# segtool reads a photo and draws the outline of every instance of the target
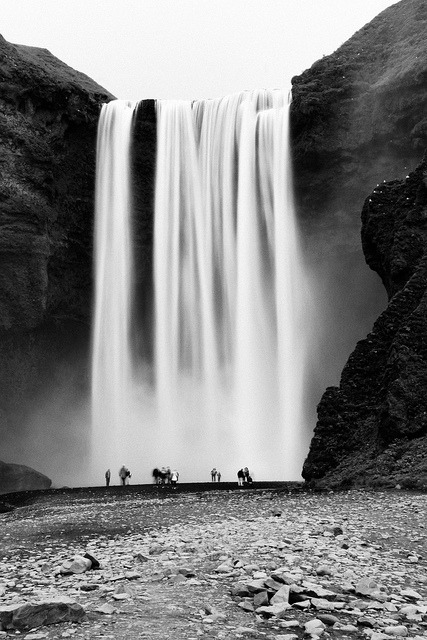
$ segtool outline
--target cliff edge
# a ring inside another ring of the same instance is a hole
[[[420,166],[404,180],[380,184],[365,201],[362,214],[362,237],[367,263],[380,274],[389,296],[389,306],[379,317],[367,338],[358,343],[343,371],[339,387],[328,387],[318,407],[318,421],[303,471],[303,477],[318,487],[342,487],[356,485],[400,486],[427,489],[427,189],[427,154]]]

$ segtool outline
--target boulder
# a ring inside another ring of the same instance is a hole
[[[83,573],[87,571],[92,568],[92,563],[90,559],[86,557],[78,555],[75,555],[72,559],[64,561],[60,568],[60,573],[65,575],[72,574],[78,574]]]
[[[49,489],[52,483],[48,477],[33,469],[24,465],[7,463],[0,461],[0,494],[4,494],[22,491]]]
[[[85,617],[85,612],[82,606],[66,598],[37,603],[29,603],[4,606],[0,606],[0,622],[5,630],[13,630],[23,631],[39,627],[43,625],[48,625],[66,622],[81,622]]]

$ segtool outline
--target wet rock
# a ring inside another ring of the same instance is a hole
[[[259,580],[247,582],[246,587],[250,593],[256,593],[260,591],[264,591],[265,589],[264,579],[259,579]]]
[[[144,563],[149,561],[150,559],[147,555],[140,553],[136,553],[134,557],[138,562]]]
[[[320,576],[332,576],[334,573],[331,567],[323,564],[316,567],[316,574]]]
[[[255,593],[255,594],[253,598],[253,604],[255,609],[258,609],[259,607],[266,606],[269,604],[269,600],[267,591],[262,591]]]
[[[408,630],[406,626],[402,625],[397,625],[395,626],[386,626],[384,629],[384,633],[388,635],[402,637],[404,637],[408,635]]]
[[[256,613],[268,618],[275,616],[279,618],[287,614],[287,612],[290,608],[290,605],[283,603],[275,603],[277,604],[272,604],[268,606],[262,606],[256,609],[255,608]]]
[[[406,588],[406,589],[401,590],[400,594],[404,597],[411,600],[421,600],[422,598],[421,594],[420,594],[416,591],[410,588]]]
[[[95,584],[83,584],[80,586],[80,590],[86,592],[94,591],[95,590],[99,589],[99,585]]]
[[[178,573],[183,575],[187,578],[195,577],[197,575],[196,574],[193,568],[187,567],[182,567],[178,568]]]
[[[376,623],[375,619],[370,617],[361,617],[357,619],[357,625],[361,627],[374,628]]]
[[[75,555],[73,559],[65,561],[60,568],[60,573],[65,575],[72,574],[78,574],[83,573],[91,569],[92,563],[90,559],[79,555]]]
[[[117,612],[117,610],[115,607],[108,603],[104,603],[96,608],[95,611],[98,613],[106,615],[111,615]]]
[[[359,630],[358,629],[355,625],[347,624],[343,624],[339,622],[338,622],[334,624],[334,629],[339,630],[345,633],[355,633]]]
[[[277,581],[270,577],[271,578],[267,578],[264,582],[265,586],[274,591],[278,591],[283,585],[283,583]]]
[[[230,590],[231,594],[231,595],[241,597],[246,597],[250,596],[251,593],[245,585],[241,583],[236,583],[236,584],[232,586]]]
[[[21,631],[47,625],[63,622],[81,622],[85,617],[85,611],[81,605],[63,598],[47,602],[19,604],[6,607],[0,607],[0,621],[4,629],[15,629]]]
[[[280,588],[274,595],[271,599],[271,604],[282,603],[288,603],[289,601],[290,588],[289,585],[284,585],[280,587]]]
[[[86,552],[83,557],[91,561],[91,566],[90,568],[93,570],[96,570],[100,568],[100,564],[98,560],[93,556]]]
[[[369,578],[365,577],[358,582],[355,587],[355,593],[359,595],[368,596],[372,596],[380,593],[380,588],[378,584],[373,580]]]
[[[304,624],[305,633],[309,634],[310,635],[315,635],[319,636],[322,635],[326,627],[326,626],[320,619],[316,618],[309,621]]]
[[[319,614],[318,613],[317,618],[318,619],[326,625],[328,626],[332,626],[339,622],[339,620],[336,616],[329,614]]]
[[[315,609],[322,610],[326,610],[328,611],[334,609],[334,603],[330,602],[327,600],[323,598],[311,598],[311,604]]]
[[[371,640],[387,640],[391,637],[390,636],[384,633],[380,632],[372,632],[369,637],[370,639]]]
[[[334,525],[330,525],[332,526],[327,526],[324,531],[331,533],[334,536],[343,535],[343,529],[340,527],[342,526]]]

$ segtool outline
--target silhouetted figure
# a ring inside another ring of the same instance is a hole
[[[131,476],[130,472],[126,467],[124,464],[120,469],[119,472],[119,476],[121,480],[122,486],[125,486],[128,482],[128,480]]]
[[[106,473],[105,471],[105,476],[106,486],[108,487],[110,485],[111,473],[110,469],[107,469]]]
[[[173,487],[176,487],[179,477],[179,473],[177,470],[173,470],[171,473],[170,478],[170,482]]]
[[[211,480],[212,482],[216,481],[217,473],[216,467],[215,469],[214,467],[211,471]]]
[[[160,484],[164,485],[166,483],[167,479],[167,471],[165,467],[164,468],[163,466],[159,472]]]
[[[243,486],[244,480],[244,471],[242,467],[237,473],[238,480],[238,484],[239,486]]]
[[[153,480],[154,484],[159,484],[160,480],[160,472],[158,468],[154,468],[152,472]]]
[[[218,469],[217,474],[217,481],[220,482],[221,480],[221,473]]]
[[[250,475],[248,467],[245,467],[243,471],[244,475],[244,482],[245,484],[248,483],[248,478],[249,480]]]

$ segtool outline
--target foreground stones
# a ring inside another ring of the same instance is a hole
[[[304,637],[354,637],[376,640],[399,637],[425,639],[427,628],[426,538],[424,520],[427,497],[422,495],[351,492],[340,494],[295,496],[254,491],[245,494],[218,492],[208,498],[204,494],[176,495],[153,501],[138,499],[124,505],[114,502],[115,516],[126,522],[126,511],[132,513],[133,522],[146,521],[151,509],[156,511],[159,522],[177,512],[178,521],[167,526],[119,534],[87,536],[73,548],[59,536],[24,556],[11,545],[0,561],[0,603],[2,607],[22,607],[24,602],[33,607],[39,602],[65,601],[79,605],[84,613],[79,622],[71,620],[60,625],[61,633],[71,633],[76,638],[89,638],[111,631],[114,638],[133,638],[143,631],[150,638],[196,639],[203,636],[227,639],[243,636],[292,640]],[[64,574],[60,569],[76,555],[84,558],[85,554],[99,561],[100,569]],[[5,531],[19,528],[18,511],[4,515],[1,524]],[[75,506],[73,513],[85,524],[93,504]],[[271,514],[271,500],[279,502],[282,515],[278,517]],[[64,516],[56,508],[51,527]],[[46,620],[33,627],[49,625]],[[339,526],[342,533],[332,533]],[[64,511],[70,519],[68,506]]]
[[[31,629],[45,625],[50,625],[63,622],[81,622],[85,616],[85,611],[80,605],[65,598],[56,600],[52,600],[48,602],[17,604],[0,607],[0,629],[8,630],[12,629],[19,630],[24,630]]]

